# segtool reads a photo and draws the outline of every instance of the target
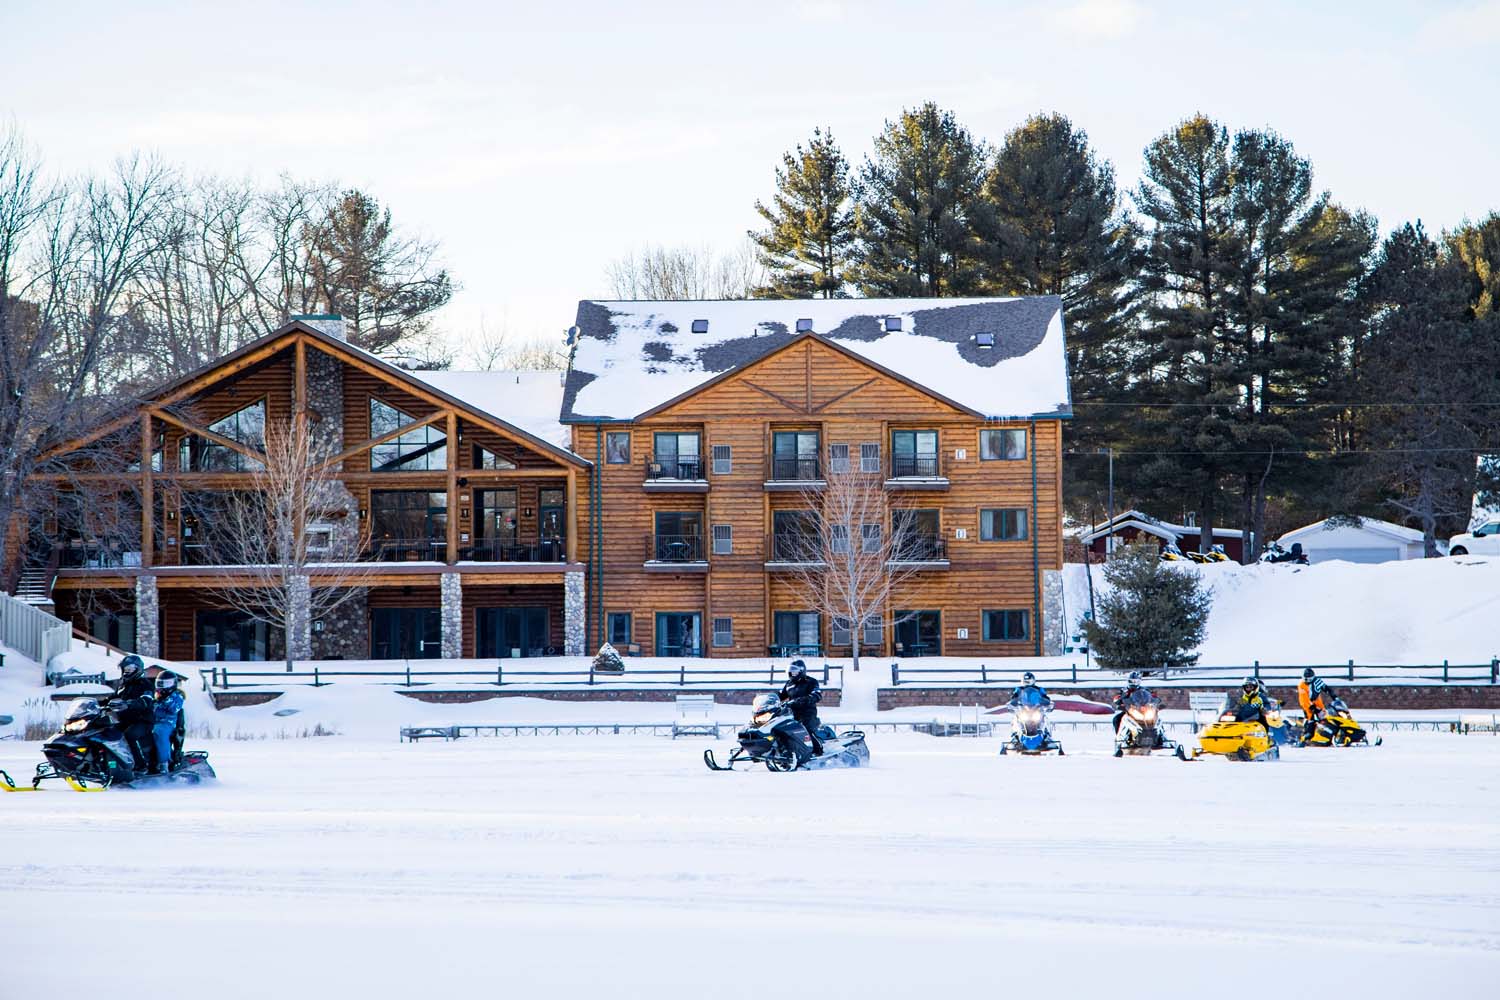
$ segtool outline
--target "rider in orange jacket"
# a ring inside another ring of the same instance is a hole
[[[1313,669],[1309,667],[1304,670],[1303,679],[1298,686],[1298,694],[1299,702],[1305,718],[1304,727],[1304,740],[1311,738],[1317,719],[1324,713],[1334,697],[1334,693],[1321,678],[1317,677]]]

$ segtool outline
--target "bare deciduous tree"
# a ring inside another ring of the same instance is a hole
[[[707,246],[677,246],[646,245],[615,259],[605,270],[616,298],[650,300],[697,299],[750,299],[753,290],[765,284],[763,270],[748,240],[727,253],[719,254]]]
[[[284,634],[285,665],[290,672],[294,659],[311,656],[308,631],[313,621],[327,615],[368,586],[370,565],[360,562],[362,539],[355,503],[328,462],[332,452],[318,445],[313,435],[295,420],[286,424],[268,423],[264,436],[264,461],[254,463],[249,489],[218,494],[200,504],[199,513],[212,563],[238,566],[233,586],[208,587],[212,599]]]
[[[463,351],[466,361],[476,369],[483,371],[509,370],[526,371],[560,371],[566,368],[567,356],[561,341],[551,342],[540,339],[525,340],[514,336],[505,321],[493,326],[482,316],[476,330],[464,339]]]
[[[827,470],[822,490],[807,489],[802,495],[810,516],[802,519],[797,530],[773,535],[771,559],[786,565],[784,575],[803,607],[821,614],[837,628],[849,630],[853,669],[858,671],[865,630],[869,628],[893,629],[899,622],[889,618],[894,598],[904,583],[943,555],[942,538],[923,529],[909,510],[891,503],[880,472],[864,472],[857,466]]]

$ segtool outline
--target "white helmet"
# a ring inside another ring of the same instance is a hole
[[[752,713],[757,715],[767,712],[773,712],[780,708],[782,702],[778,693],[772,692],[757,695],[752,702]]]

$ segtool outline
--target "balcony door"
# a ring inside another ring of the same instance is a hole
[[[655,527],[653,559],[663,562],[695,562],[704,560],[702,517],[700,512],[663,511],[655,513]]]
[[[197,659],[205,661],[265,661],[268,656],[268,625],[264,622],[254,621],[241,612],[229,610],[199,610],[196,615]]]
[[[815,480],[819,478],[820,435],[817,431],[775,432],[773,436],[773,460],[772,479],[780,481],[800,481]]]
[[[437,658],[441,656],[441,614],[438,608],[379,608],[371,610],[371,652],[374,659],[410,659]]]
[[[567,526],[566,491],[558,488],[540,488],[539,493],[539,560],[546,562],[555,562],[564,560],[566,551]]]
[[[892,478],[912,477],[931,478],[938,475],[938,431],[897,430],[892,432]]]
[[[656,655],[670,657],[696,657],[702,655],[702,644],[701,615],[697,613],[657,613],[656,618]]]
[[[779,612],[774,614],[774,640],[778,655],[819,655],[821,651],[820,638],[820,616],[812,612]]]
[[[372,544],[379,558],[393,560],[443,560],[446,555],[447,493],[416,490],[383,491],[378,490],[371,493]]]
[[[933,610],[917,611],[897,611],[898,623],[895,629],[895,638],[897,645],[897,655],[912,657],[941,655],[941,635],[940,612]]]
[[[512,552],[517,544],[517,530],[518,516],[517,493],[516,489],[488,489],[477,491],[478,522],[477,526],[478,558],[491,561],[510,561]]]

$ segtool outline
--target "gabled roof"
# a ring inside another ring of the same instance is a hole
[[[561,421],[630,420],[697,391],[714,380],[757,361],[805,336],[816,338],[978,417],[1066,417],[1071,415],[1060,299],[1054,295],[1022,298],[657,301],[581,301],[577,317],[578,332],[564,389]],[[980,334],[987,334],[994,346],[981,346]]]
[[[227,355],[144,394],[144,403],[165,403],[188,396],[213,383],[215,373],[266,354],[284,350],[298,334],[318,342],[318,349],[374,368],[380,375],[421,395],[429,395],[446,406],[465,411],[471,419],[519,439],[556,458],[575,466],[588,467],[593,463],[563,446],[569,434],[552,416],[542,417],[541,413],[554,414],[562,393],[557,373],[476,372],[414,372],[399,367],[366,350],[296,319],[272,332],[246,344]],[[89,434],[52,450],[60,453],[97,438],[132,419],[140,404],[131,406],[126,416],[104,421]],[[494,411],[504,409],[514,401],[520,414],[517,421],[498,416]],[[515,385],[525,391],[511,391]]]
[[[1085,545],[1097,539],[1128,528],[1133,528],[1168,540],[1177,541],[1184,535],[1201,535],[1201,526],[1177,524],[1160,520],[1134,508],[1116,514],[1114,518],[1099,525],[1087,527],[1077,535]],[[1221,528],[1216,526],[1214,530],[1214,538],[1241,538],[1243,533],[1240,529]]]
[[[1329,526],[1326,518],[1286,533],[1277,541],[1284,542],[1289,539],[1305,541],[1313,534],[1324,529],[1331,530],[1341,527],[1367,531],[1373,534],[1405,543],[1423,543],[1425,535],[1421,531],[1385,521],[1371,518],[1361,518],[1358,524],[1350,522]]]

